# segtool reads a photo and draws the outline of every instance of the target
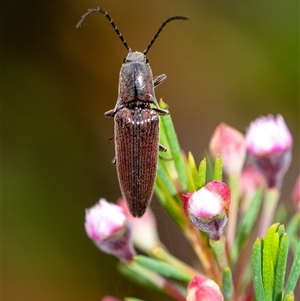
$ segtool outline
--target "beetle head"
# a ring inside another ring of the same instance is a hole
[[[127,55],[125,59],[124,58],[124,63],[138,62],[148,64],[148,60],[144,54],[140,52],[136,51],[137,52],[133,52],[129,51]]]

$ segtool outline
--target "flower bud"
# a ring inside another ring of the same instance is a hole
[[[229,187],[225,183],[218,181],[213,181],[208,183],[203,187],[196,192],[183,195],[184,201],[184,209],[186,213],[193,225],[204,232],[206,232],[212,240],[218,240],[221,238],[223,229],[226,223],[228,218],[230,205],[231,201],[231,195]]]
[[[187,295],[186,300],[189,301],[223,301],[224,299],[219,287],[213,280],[197,275],[192,279],[187,288]]]
[[[269,188],[276,187],[281,188],[283,177],[289,166],[291,161],[291,150],[293,142],[291,134],[286,125],[282,116],[278,114],[276,118],[272,115],[268,115],[267,117],[261,117],[252,122],[249,127],[246,134],[246,143],[248,154],[249,162],[259,170],[264,176],[267,182]]]
[[[138,218],[133,217],[128,209],[127,205],[124,199],[119,199],[118,204],[123,208],[126,215],[131,224],[132,228],[132,236],[134,245],[142,251],[146,253],[150,253],[154,248],[161,244],[158,235],[156,220],[152,211],[149,206],[145,213],[142,217]]]
[[[245,139],[243,134],[232,127],[222,122],[215,130],[211,138],[209,146],[210,152],[214,158],[218,155],[221,157],[224,171],[227,175],[238,175],[240,174],[244,164],[246,156],[246,146]]]
[[[120,206],[109,203],[104,199],[102,199],[93,207],[86,210],[85,225],[86,232],[88,236],[103,252],[114,255],[124,262],[130,262],[135,254],[135,251],[132,244],[131,235],[131,228],[124,211]]]

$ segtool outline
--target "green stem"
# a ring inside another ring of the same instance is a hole
[[[154,289],[167,294],[173,298],[178,301],[185,301],[185,295],[181,289],[173,283],[164,277],[148,269],[133,261],[129,264],[120,264],[119,267],[120,270],[124,275],[140,284],[149,288]]]
[[[220,240],[216,241],[210,239],[209,242],[212,248],[220,270],[223,270],[229,266],[228,263],[225,244],[226,242],[226,241],[224,236],[222,236]]]
[[[226,233],[226,239],[228,246],[229,250],[230,249],[232,248],[236,232],[236,228],[238,215],[238,210],[239,192],[240,180],[240,176],[230,176],[228,180],[229,180],[229,184],[231,191],[231,203],[230,212]]]
[[[214,264],[214,259],[211,251],[206,242],[201,235],[198,229],[196,228],[192,225],[191,225],[185,229],[184,228],[184,233],[187,238],[192,246],[200,262],[206,276],[214,280],[219,284],[221,275],[216,269],[216,267]]]
[[[153,257],[162,261],[168,263],[174,267],[178,268],[180,270],[189,275],[191,279],[196,275],[198,275],[205,276],[195,269],[181,261],[172,255],[166,250],[161,246],[157,246],[157,247],[153,249],[151,253]]]
[[[262,214],[260,220],[260,222],[258,230],[258,237],[264,237],[269,227],[273,221],[273,220],[275,213],[276,208],[280,197],[280,191],[279,189],[275,187],[276,188],[271,188],[267,189],[265,195],[265,199],[263,202]]]

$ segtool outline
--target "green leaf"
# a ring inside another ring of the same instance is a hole
[[[205,156],[206,158],[206,182],[209,182],[213,180],[214,178],[214,161],[212,157],[210,156],[208,152],[207,152]]]
[[[185,229],[186,225],[186,219],[183,212],[182,205],[183,204],[179,205],[180,201],[177,194],[174,196],[171,195],[170,192],[163,181],[159,176],[157,176],[156,181],[155,188],[155,192],[160,202],[176,224],[182,229]]]
[[[170,115],[168,115],[160,118],[161,122],[161,130],[165,132],[172,156],[179,176],[180,182],[182,186],[183,192],[189,191],[188,190],[188,180],[185,171],[184,164],[182,156],[180,147],[174,126]],[[165,107],[166,109],[166,104],[162,101],[160,101],[160,107],[164,109]]]
[[[263,282],[265,294],[266,301],[272,301],[273,297],[274,283],[274,267],[275,265],[273,255],[274,251],[276,254],[278,250],[278,245],[274,245],[274,236],[279,235],[276,233],[278,226],[278,224],[273,224],[268,230],[264,239],[263,244],[263,260],[262,264],[263,278]]]
[[[232,278],[232,274],[230,268],[225,268],[222,273],[222,292],[225,301],[229,301],[233,299],[234,292],[234,288]]]
[[[294,295],[295,294],[291,293],[287,295],[286,295],[283,300],[286,301],[294,301]]]
[[[205,185],[206,183],[206,158],[205,158],[200,162],[197,174],[196,188],[199,189]]]
[[[174,184],[173,180],[170,174],[172,172],[166,168],[166,164],[162,163],[160,159],[158,163],[157,174],[157,182],[159,179],[161,183],[170,194],[171,195],[177,195],[177,189]]]
[[[277,230],[277,234],[278,233],[280,237],[285,234],[285,229],[284,225],[280,225]]]
[[[185,290],[182,286],[171,282],[166,279],[160,275],[138,264],[138,263],[134,261],[129,264],[119,263],[118,268],[120,272],[129,278],[143,286],[162,293],[168,295],[172,297],[176,300],[183,300],[184,296]]]
[[[222,160],[220,156],[218,154],[215,160],[214,173],[214,180],[218,181],[222,181]]]
[[[191,279],[190,275],[181,270],[161,261],[155,259],[140,255],[138,255],[134,257],[135,262],[136,262],[142,266],[159,274],[167,278],[170,278],[185,282],[186,283],[190,283]]]
[[[274,246],[278,246],[275,248],[273,248],[272,256],[274,268],[275,268],[276,263],[277,259],[277,256],[279,248],[279,236],[278,232],[275,232],[273,235],[273,240],[272,245]]]
[[[288,235],[290,243],[290,247],[295,254],[296,252],[299,240],[298,231],[300,227],[300,214],[298,211],[291,219],[287,226],[287,230],[286,231]]]
[[[282,300],[282,296],[286,267],[288,251],[288,248],[289,242],[287,234],[284,233],[280,238],[280,242],[276,265],[275,270],[275,277],[274,294],[273,301],[278,301]]]
[[[248,238],[250,233],[252,230],[254,225],[257,221],[257,217],[260,209],[262,198],[262,194],[263,194],[261,189],[258,189],[255,194],[247,211],[245,212],[239,225],[237,228],[237,232],[231,252],[231,259],[233,263],[235,263],[237,259],[241,249],[243,245]]]
[[[194,180],[191,169],[187,160],[184,154],[182,152],[182,157],[184,164],[185,172],[188,182],[188,190],[189,192],[197,190],[196,189],[195,180]]]
[[[198,174],[197,173],[197,169],[194,157],[190,151],[188,154],[188,161],[191,172],[193,178],[193,182],[196,183],[197,181]]]
[[[140,266],[133,262],[133,263],[129,264],[125,264],[121,263],[118,264],[118,269],[123,275],[139,284],[144,287],[146,287],[152,290],[160,292],[163,292],[163,290],[155,281],[159,276],[153,272],[150,271]]]
[[[165,132],[162,127],[159,132],[159,141],[161,145],[167,148],[167,151],[165,152],[159,152],[160,157],[168,160],[173,161],[172,154],[171,156],[170,146]],[[161,117],[164,118],[164,116]]]
[[[300,273],[300,243],[299,241],[297,250],[295,254],[295,255],[291,269],[286,285],[284,296],[286,297],[289,294],[293,292],[299,279]]]
[[[132,297],[127,297],[123,299],[126,301],[144,301],[144,300]]]
[[[262,241],[259,239],[257,239],[254,244],[252,250],[251,266],[252,270],[252,277],[254,290],[256,298],[256,300],[262,301],[266,301],[263,283],[262,268]]]

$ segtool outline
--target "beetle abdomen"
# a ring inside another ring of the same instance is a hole
[[[130,211],[133,216],[139,217],[143,215],[151,200],[156,176],[157,163],[159,146],[159,120],[158,113],[149,108],[136,107],[131,109],[124,107],[115,114],[115,137],[116,159],[116,164],[119,182],[123,196],[127,202]]]

